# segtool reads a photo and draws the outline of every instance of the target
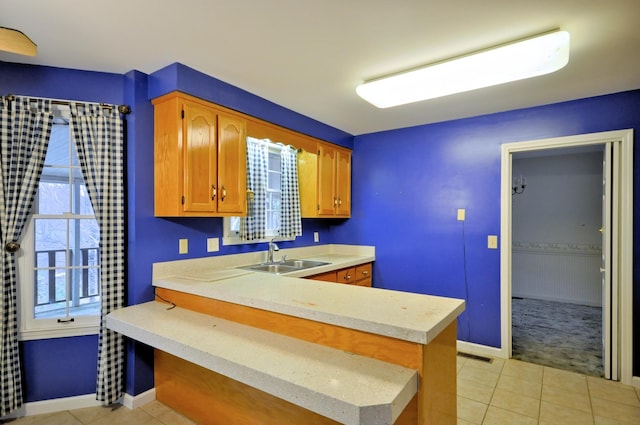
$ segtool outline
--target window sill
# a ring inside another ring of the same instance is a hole
[[[99,333],[99,326],[95,325],[79,326],[77,325],[73,327],[57,328],[50,328],[22,330],[19,331],[19,340],[23,341],[69,337],[77,336],[96,335]]]

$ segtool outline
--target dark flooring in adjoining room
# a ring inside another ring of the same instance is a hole
[[[512,298],[512,358],[523,361],[598,377],[603,376],[602,341],[602,308],[573,304],[531,299]]]

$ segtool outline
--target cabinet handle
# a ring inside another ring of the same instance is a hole
[[[342,204],[341,198],[339,196],[338,201],[338,206],[341,206]]]
[[[211,200],[215,200],[217,193],[217,189],[215,185],[212,185],[212,191]]]
[[[338,205],[338,200],[335,196],[333,199],[334,203],[334,206]]]
[[[366,270],[364,271],[362,271],[362,275],[366,276],[370,273]]]
[[[344,276],[345,281],[346,280],[347,280],[351,279],[351,275],[347,274]]]
[[[221,201],[224,201],[225,198],[227,193],[226,194],[226,189],[224,185],[221,186],[222,192]]]

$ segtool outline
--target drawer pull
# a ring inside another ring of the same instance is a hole
[[[368,270],[364,270],[363,272],[362,270],[362,275],[366,276],[370,273],[369,272]]]

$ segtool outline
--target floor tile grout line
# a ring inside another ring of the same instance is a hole
[[[491,403],[495,394],[498,384],[499,381],[503,371],[505,362],[504,364],[504,361],[503,363],[498,374],[498,377],[493,387],[492,393],[490,399],[482,419],[481,424],[484,424],[484,422],[486,418],[489,411],[490,406],[491,408]]]
[[[587,378],[586,380],[587,386],[587,390],[589,405],[591,410],[592,420],[595,425],[595,412],[593,406],[593,399],[591,393],[591,388],[589,384],[589,380]]]

